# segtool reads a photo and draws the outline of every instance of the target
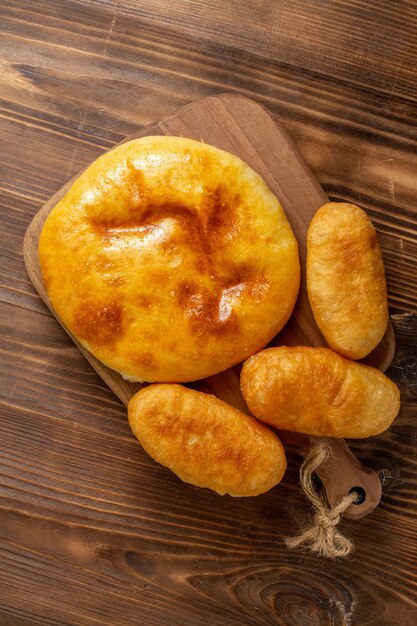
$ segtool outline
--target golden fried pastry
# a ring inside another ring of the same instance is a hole
[[[257,422],[254,418],[244,414],[215,397],[174,384],[155,384],[139,391],[131,400],[128,407],[129,422],[133,432],[149,455],[157,461],[170,469],[184,481],[200,487],[208,487],[221,495],[228,494],[235,496],[255,496],[268,490],[281,481],[286,468],[286,457],[279,439],[266,427]]]
[[[400,394],[396,385],[377,369],[345,359],[328,348],[298,347],[278,347],[265,350],[249,358],[244,365],[241,375],[241,389],[249,409],[258,418],[280,429],[312,435],[342,438],[362,438],[381,433],[389,427],[398,413],[400,406]]]
[[[101,156],[83,173],[49,215],[40,236],[39,255],[44,283],[53,308],[65,326],[98,359],[130,380],[176,382],[195,380],[221,371],[243,360],[266,345],[283,326],[291,314],[299,289],[299,260],[296,240],[279,202],[259,176],[237,157],[206,144],[183,138],[153,136],[128,142]]]
[[[383,337],[388,323],[388,309],[386,285],[383,260],[374,227],[364,211],[355,205],[344,203],[328,203],[318,210],[309,227],[307,241],[307,281],[308,295],[315,320],[329,346],[341,354],[353,359],[363,358],[373,350]]]

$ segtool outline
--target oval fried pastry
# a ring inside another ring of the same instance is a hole
[[[307,238],[307,286],[310,303],[316,323],[330,347],[345,356],[354,359],[361,359],[370,353],[382,339],[388,324],[388,306],[384,266],[381,252],[374,227],[364,211],[355,205],[344,203],[328,203],[318,210],[309,226]]]
[[[362,438],[381,433],[389,427],[398,413],[400,406],[400,394],[396,385],[377,369],[345,359],[328,348],[298,347],[278,347],[265,350],[249,358],[244,364],[241,375],[241,388],[248,407],[255,416],[277,428],[311,435],[344,438]]]
[[[75,338],[98,359],[130,380],[153,382],[186,382],[212,375],[240,362],[266,345],[288,320],[297,297],[300,275],[297,242],[280,204],[261,177],[237,157],[207,144],[183,138],[153,136],[130,141],[99,157],[75,182],[46,219],[39,241],[39,256],[44,283],[53,309]]]
[[[285,452],[279,440],[268,428],[213,396],[173,384],[154,384],[140,391],[131,400],[128,407],[129,422],[133,432],[148,454],[155,460],[170,469],[184,481],[200,487],[208,487],[221,495],[228,494],[232,496],[254,496],[269,490],[281,480],[286,468]]]

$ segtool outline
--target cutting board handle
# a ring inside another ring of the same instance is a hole
[[[347,495],[354,492],[358,495],[357,502],[349,506],[343,513],[343,517],[350,519],[359,519],[366,516],[377,507],[382,496],[382,485],[378,474],[373,470],[361,464],[352,452],[344,439],[326,438],[315,438],[287,431],[280,431],[279,435],[285,445],[291,447],[304,458],[308,455],[317,443],[325,443],[329,453],[327,458],[315,471],[321,482],[325,491],[329,507],[334,508]]]
[[[378,474],[373,470],[361,464],[351,451],[343,439],[326,439],[326,444],[332,449],[329,457],[317,471],[317,474],[325,488],[328,502],[333,509],[345,496],[353,492],[357,493],[357,501],[349,506],[343,515],[347,519],[359,519],[367,515],[377,507],[382,495],[382,486]]]

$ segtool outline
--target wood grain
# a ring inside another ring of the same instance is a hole
[[[0,622],[1,626],[110,624],[159,626],[165,624],[331,625],[414,626],[417,603],[416,566],[417,539],[415,506],[417,499],[416,425],[417,401],[415,379],[417,356],[415,321],[397,315],[417,309],[417,179],[415,2],[340,0],[330,3],[313,0],[239,2],[212,0],[166,2],[38,0],[5,0],[0,6],[0,141],[3,157],[0,163],[0,429]],[[36,295],[25,272],[22,255],[23,235],[35,212],[74,174],[137,128],[174,112],[182,104],[223,90],[250,96],[279,116],[330,199],[357,202],[368,211],[376,225],[383,250],[398,350],[389,374],[402,383],[403,408],[392,429],[381,436],[352,444],[359,458],[382,474],[384,495],[380,507],[362,522],[344,522],[343,529],[356,540],[356,555],[350,563],[331,563],[284,549],[282,538],[295,532],[306,520],[305,502],[297,487],[297,457],[289,454],[289,470],[284,485],[259,499],[234,500],[186,487],[147,458],[128,433],[124,408],[94,373]]]

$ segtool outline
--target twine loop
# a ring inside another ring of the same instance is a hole
[[[304,530],[299,536],[285,539],[285,544],[292,549],[304,545],[316,554],[329,558],[339,558],[349,555],[354,547],[353,542],[342,534],[337,528],[343,514],[350,505],[357,500],[357,493],[351,493],[342,498],[336,506],[330,507],[324,493],[317,490],[313,482],[313,475],[316,471],[329,457],[331,453],[331,449],[326,440],[317,438],[307,454],[300,468],[300,484],[305,495],[312,505],[315,512],[312,526]]]

